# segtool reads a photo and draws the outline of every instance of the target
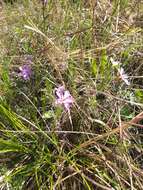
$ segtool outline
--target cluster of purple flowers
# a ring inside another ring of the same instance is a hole
[[[74,99],[68,90],[67,89],[66,91],[64,86],[60,86],[56,88],[55,89],[55,97],[56,95],[55,101],[55,105],[60,105],[64,107],[66,111],[67,110],[69,112],[72,105],[73,105],[74,101]],[[32,74],[32,70],[30,65],[28,64],[26,64],[20,67],[19,68],[20,72],[20,76],[25,80],[29,80]],[[119,62],[115,61],[111,58],[111,63],[112,61],[113,66],[117,66],[118,68],[117,69],[119,73],[122,80],[128,85],[130,85],[130,83],[128,79],[128,77],[125,73],[123,68],[122,67],[118,67],[119,66]],[[45,2],[47,2],[46,0]]]
[[[74,102],[74,98],[73,98],[68,90],[67,89],[66,91],[64,86],[60,86],[57,88],[55,88],[55,94],[56,98],[55,103],[57,105],[65,106],[64,107],[69,113],[71,106],[72,106]],[[30,80],[30,78],[32,74],[32,70],[30,65],[26,64],[20,67],[19,68],[20,72],[20,76],[25,80]]]
[[[24,65],[19,67],[20,72],[20,76],[25,80],[29,80],[32,74],[31,66],[27,64]]]

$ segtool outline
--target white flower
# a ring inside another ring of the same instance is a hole
[[[118,66],[120,63],[121,62],[115,61],[114,60],[111,56],[110,60],[113,66]]]
[[[123,68],[122,67],[118,69],[118,71],[122,80],[128,85],[130,85],[130,81],[128,79],[128,75],[126,74],[125,73]]]

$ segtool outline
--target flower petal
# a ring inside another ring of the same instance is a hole
[[[114,60],[111,56],[110,60],[113,66],[118,66],[120,63],[121,62],[115,61]]]
[[[61,86],[55,89],[55,93],[57,97],[58,98],[62,98],[64,96],[64,92],[65,90],[64,86]]]
[[[23,78],[25,80],[29,80],[31,76],[32,73],[31,68],[29,65],[24,65],[20,67],[19,66],[20,74]]]
[[[64,86],[60,86],[60,87],[55,89],[56,98],[55,103],[57,106],[59,104],[64,106],[65,109],[69,111],[69,110],[72,105],[74,101],[74,98],[73,98],[68,90],[65,90]]]
[[[121,79],[128,85],[130,85],[130,82],[128,80],[128,75],[126,74],[125,73],[123,68],[121,67],[122,68],[118,69],[118,71],[120,74]]]

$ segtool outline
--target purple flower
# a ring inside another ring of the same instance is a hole
[[[64,86],[61,86],[55,89],[56,100],[55,103],[57,105],[63,105],[67,111],[69,111],[74,102],[74,98],[73,98],[68,90],[67,89],[66,91]]]
[[[19,68],[20,72],[20,76],[22,76],[24,80],[29,80],[32,74],[32,71],[30,66],[28,65],[24,65],[20,67]]]

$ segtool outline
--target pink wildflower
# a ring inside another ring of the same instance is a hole
[[[123,68],[121,67],[122,68],[118,69],[118,71],[122,80],[128,85],[130,85],[130,81],[128,79],[128,75],[126,74],[125,73]]]
[[[74,102],[74,98],[73,98],[68,90],[67,89],[66,91],[64,86],[61,86],[55,89],[56,100],[55,103],[57,105],[63,105],[67,111],[69,111]]]

